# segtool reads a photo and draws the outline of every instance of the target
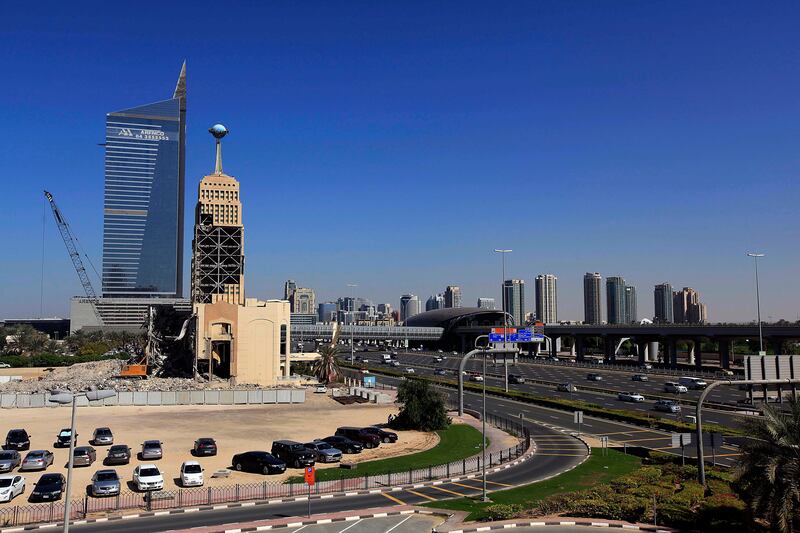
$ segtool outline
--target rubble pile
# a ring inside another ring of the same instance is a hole
[[[263,388],[257,385],[243,384],[231,385],[228,380],[216,378],[210,382],[204,379],[151,377],[144,379],[123,379],[118,377],[125,361],[117,360],[99,361],[75,364],[69,367],[55,368],[38,378],[16,381],[0,384],[0,393],[40,393],[55,390],[61,390],[74,392],[85,391],[91,388],[121,391],[188,391],[193,390],[256,389]]]

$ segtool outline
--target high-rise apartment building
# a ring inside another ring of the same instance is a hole
[[[297,286],[295,281],[290,279],[285,282],[284,287],[284,299],[289,301],[295,290],[296,290]]]
[[[383,304],[378,304],[377,309],[378,313],[384,315],[391,315],[392,313],[392,308],[391,304],[387,303],[381,303]]]
[[[635,286],[629,285],[625,285],[625,322],[629,324],[637,322],[638,320],[637,301],[636,290]]]
[[[462,299],[461,290],[459,286],[447,286],[445,290],[444,297],[445,308],[458,308],[462,307]]]
[[[195,211],[195,218],[192,265],[192,302],[197,303],[213,303],[220,301],[240,305],[244,304],[244,263],[242,206],[240,198],[240,186],[237,180],[223,172],[220,140],[228,133],[224,126],[217,124],[209,130],[216,139],[216,159],[215,172],[204,177],[200,182],[198,189],[198,200]]]
[[[654,322],[659,323],[674,323],[673,304],[673,293],[671,284],[667,283],[662,283],[654,287]]]
[[[289,299],[290,303],[291,313],[304,314],[312,314],[316,313],[315,296],[313,289],[307,288],[295,288]]]
[[[496,310],[496,303],[494,298],[480,297],[477,302],[478,308],[490,310]]]
[[[594,273],[586,273],[583,278],[584,286],[584,323],[589,324],[598,324],[602,323],[601,293],[601,286],[602,278],[600,274],[596,272]]]
[[[404,321],[420,312],[420,302],[418,296],[411,294],[406,294],[401,297],[400,304],[400,320]]]
[[[504,297],[505,311],[511,315],[516,325],[525,325],[525,309],[524,280],[518,279],[510,279],[504,281],[502,289]]]
[[[546,324],[557,323],[557,276],[550,274],[538,275],[535,279],[535,310],[536,318]]]
[[[626,323],[626,297],[625,282],[624,278],[616,276],[607,277],[606,285],[607,320],[608,324],[621,324]]]
[[[155,298],[181,298],[183,293],[183,257],[186,113],[186,67],[184,63],[172,98],[106,114],[102,293],[104,297]]]
[[[445,297],[441,293],[436,295],[431,295],[427,300],[425,306],[425,310],[428,311],[445,308]]]
[[[324,302],[318,304],[317,311],[318,321],[324,323],[328,323],[332,322],[336,320],[337,307],[336,303],[332,302]]]
[[[692,288],[686,286],[680,291],[673,292],[673,305],[674,319],[675,323],[704,323],[708,321],[706,304],[701,303],[699,293]]]

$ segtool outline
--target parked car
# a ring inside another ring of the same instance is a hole
[[[196,456],[213,456],[217,455],[218,450],[216,442],[213,438],[199,438],[194,441],[194,445],[192,450],[192,454]]]
[[[323,385],[319,385],[315,388],[314,393],[317,393],[324,394],[328,392],[328,390],[327,386]]]
[[[557,391],[564,392],[576,392],[577,388],[571,383],[562,383],[557,386]]]
[[[28,452],[23,460],[19,469],[20,471],[27,470],[44,470],[48,467],[53,464],[54,458],[53,454],[48,450],[34,450]]]
[[[16,468],[20,466],[21,462],[21,456],[18,451],[14,450],[0,450],[0,472],[9,472]]]
[[[509,382],[509,383],[516,384],[524,384],[526,381],[525,377],[521,375],[515,374],[509,374],[508,378]]]
[[[147,440],[142,443],[141,450],[139,455],[141,460],[155,460],[163,458],[163,452],[162,445],[161,441],[155,440]]]
[[[25,491],[25,478],[19,475],[2,475],[0,478],[0,502],[10,502],[15,497],[24,493]]]
[[[92,440],[92,444],[96,446],[101,445],[111,445],[114,443],[113,434],[109,427],[101,427],[94,430]]]
[[[56,437],[56,441],[54,443],[55,447],[70,447],[70,441],[73,441],[76,445],[78,436],[77,432],[73,437],[72,430],[69,428],[65,428],[60,430]]]
[[[94,448],[90,446],[80,446],[73,449],[73,466],[89,466],[95,462],[96,458],[96,452]]]
[[[121,489],[121,482],[116,470],[110,469],[103,469],[95,472],[91,479],[92,482],[90,490],[91,495],[95,497],[118,495]]]
[[[322,463],[340,462],[342,455],[342,451],[328,443],[323,441],[316,441],[304,444],[304,446],[316,454],[316,461]]]
[[[385,430],[376,426],[369,426],[362,429],[369,433],[376,435],[380,438],[383,443],[393,443],[397,442],[398,438],[397,433],[390,431]]]
[[[194,487],[203,486],[204,482],[203,469],[199,462],[195,461],[184,461],[180,468],[180,481],[182,487]]]
[[[258,472],[265,475],[272,474],[280,474],[286,471],[286,463],[270,453],[263,451],[250,451],[234,455],[231,462],[235,470],[240,471]]]
[[[329,444],[347,454],[359,454],[363,449],[363,445],[360,443],[343,436],[333,435],[320,440]]]
[[[104,461],[104,465],[124,465],[129,463],[131,458],[131,448],[123,444],[118,445],[112,445],[108,450],[107,455]]]
[[[30,498],[31,501],[55,501],[60,500],[63,494],[66,482],[63,474],[57,473],[43,474],[36,483],[32,491]]]
[[[603,379],[602,375],[595,373],[588,373],[586,379],[590,381],[602,381]]]
[[[30,436],[25,429],[11,429],[7,434],[5,445],[5,449],[10,450],[24,451],[30,449]]]
[[[376,435],[362,428],[356,427],[338,427],[334,435],[346,437],[362,444],[365,448],[369,449],[379,447],[381,439]]]
[[[701,390],[705,389],[708,385],[706,381],[700,378],[692,377],[680,377],[678,381],[679,384],[684,386],[688,389],[693,390]]]
[[[3,362],[0,362],[0,368],[11,368],[11,365],[7,363]]]
[[[162,474],[155,464],[143,464],[135,467],[132,476],[132,480],[137,490],[141,491],[162,490],[164,485],[164,479]]]
[[[649,380],[648,376],[644,374],[634,374],[631,378],[632,381],[643,382],[648,382]]]
[[[619,392],[618,395],[618,400],[622,401],[635,402],[642,402],[646,399],[642,395],[632,392]]]
[[[670,393],[687,393],[688,391],[687,387],[683,386],[676,382],[666,382],[664,385],[664,391]]]
[[[677,413],[681,412],[681,406],[674,401],[670,400],[657,400],[654,404],[654,409],[657,411],[672,413]]]
[[[272,455],[284,461],[287,465],[291,465],[295,468],[299,468],[307,466],[314,466],[316,458],[316,453],[308,449],[301,443],[289,440],[279,440],[273,442],[271,451]]]

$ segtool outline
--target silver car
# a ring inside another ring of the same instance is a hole
[[[110,445],[114,444],[113,435],[109,427],[105,427],[95,428],[93,435],[92,443],[97,446],[102,445]]]
[[[317,461],[322,463],[337,462],[341,461],[342,451],[323,441],[316,441],[304,444],[305,447],[315,452],[317,457]]]
[[[161,444],[161,441],[155,440],[146,440],[142,445],[140,456],[141,460],[155,460],[163,458],[163,452]]]
[[[89,466],[93,464],[96,459],[96,452],[94,448],[90,446],[81,446],[74,448],[73,459],[73,466]]]
[[[21,462],[21,456],[18,451],[12,450],[0,450],[0,472],[9,472],[16,468],[20,466]]]
[[[44,470],[48,467],[53,464],[54,458],[53,453],[48,450],[32,450],[26,454],[26,455],[20,466],[20,471],[25,470]]]
[[[103,470],[99,470],[92,476],[91,494],[95,497],[116,495],[120,493],[121,487],[121,482],[115,469],[104,469]]]

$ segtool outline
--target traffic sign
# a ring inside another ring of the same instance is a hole
[[[673,433],[671,436],[671,447],[676,448],[683,447],[691,444],[692,433]]]
[[[313,466],[307,466],[305,469],[305,476],[304,474],[305,482],[309,485],[314,485],[315,483],[315,467]]]
[[[575,411],[574,414],[574,423],[577,424],[582,424],[583,422],[583,411]]]

